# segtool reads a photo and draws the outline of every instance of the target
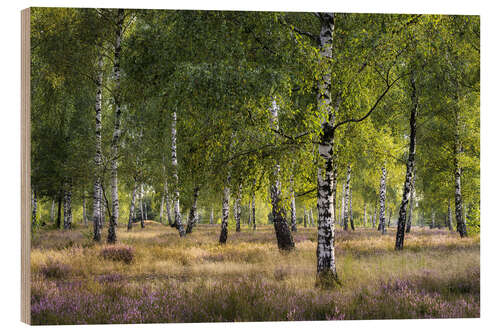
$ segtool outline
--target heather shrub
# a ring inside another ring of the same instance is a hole
[[[133,248],[129,246],[117,245],[107,246],[101,250],[100,255],[105,259],[115,261],[120,261],[130,265],[134,257],[134,253]]]
[[[59,262],[50,260],[45,265],[41,267],[40,271],[42,275],[46,278],[53,279],[61,279],[66,278],[70,275],[71,270],[70,266]]]

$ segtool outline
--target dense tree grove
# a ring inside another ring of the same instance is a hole
[[[221,223],[220,244],[230,241],[233,232],[252,229],[271,220],[280,250],[293,251],[296,228],[317,226],[317,281],[324,285],[338,280],[335,253],[335,227],[351,231],[379,226],[381,237],[389,226],[397,227],[395,249],[404,249],[404,236],[415,226],[444,227],[465,237],[480,230],[479,158],[479,91],[479,18],[475,16],[151,10],[37,8],[32,10],[31,32],[32,146],[32,212],[34,233],[42,224],[67,229],[90,220],[94,242],[117,242],[116,227],[135,228],[134,223],[148,219],[176,228],[180,236],[189,238],[199,223]]]

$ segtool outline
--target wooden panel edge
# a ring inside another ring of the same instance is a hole
[[[21,249],[21,321],[27,324],[31,324],[31,316],[30,297],[31,293],[30,264],[31,232],[30,224],[31,196],[31,186],[30,182],[31,178],[31,155],[31,143],[30,108],[31,104],[30,83],[30,7],[21,11],[21,150]]]

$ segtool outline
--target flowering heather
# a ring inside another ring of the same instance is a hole
[[[105,259],[116,261],[123,261],[123,262],[128,264],[132,262],[133,256],[133,250],[132,248],[128,246],[123,246],[115,245],[113,246],[109,246],[102,249],[100,255]]]
[[[127,233],[124,228],[118,228],[118,238],[124,243],[113,246],[95,245],[91,247],[81,247],[87,240],[72,235],[74,244],[69,248],[50,248],[51,235],[43,235],[44,241],[32,251],[32,320],[34,324],[76,324],[241,321],[328,320],[384,319],[397,318],[454,318],[479,317],[480,301],[479,238],[475,237],[463,240],[453,233],[415,228],[408,236],[405,251],[393,251],[394,230],[389,227],[388,234],[383,236],[370,229],[360,229],[353,232],[339,232],[337,237],[338,271],[342,285],[330,290],[315,288],[315,228],[300,228],[295,238],[300,239],[295,250],[287,254],[280,253],[277,249],[272,227],[261,227],[255,232],[244,229],[238,234],[230,232],[228,242],[224,247],[217,244],[218,226],[198,225],[194,232],[183,239],[179,238],[176,230],[149,222],[144,230],[137,228]],[[128,254],[134,259],[125,260]]]

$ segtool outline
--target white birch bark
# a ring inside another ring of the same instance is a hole
[[[230,186],[231,178],[230,171],[228,171],[226,182],[223,192],[222,210],[221,221],[221,230],[219,239],[219,243],[221,244],[225,244],[227,240],[228,232],[229,209],[230,191]]]
[[[366,227],[367,219],[366,203],[365,201],[364,206],[364,216],[363,223],[363,227]]]
[[[107,242],[112,244],[116,242],[116,228],[119,217],[118,177],[118,154],[119,142],[121,134],[121,113],[120,80],[121,70],[120,66],[121,46],[123,29],[124,15],[124,9],[117,9],[117,20],[115,30],[114,61],[114,66],[113,70],[115,83],[114,98],[115,109],[114,128],[111,146],[111,152],[112,156],[111,163],[111,194],[112,204],[111,217],[109,224]]]
[[[143,185],[141,182],[140,191],[140,205],[141,223],[141,228],[145,228],[145,224],[144,222],[145,218],[144,213],[144,207],[143,202],[144,192]]]
[[[174,110],[172,117],[171,149],[172,159],[174,191],[173,193],[174,209],[174,224],[177,229],[179,233],[180,237],[184,237],[186,233],[185,232],[184,227],[182,223],[180,211],[179,195],[179,191],[178,186],[179,186],[178,171],[177,153],[176,144],[177,135],[176,128],[177,116]]]
[[[297,226],[296,207],[295,200],[294,187],[294,183],[292,175],[290,178],[291,186],[291,194],[290,192],[291,200],[291,228],[292,232],[296,232],[297,230]]]
[[[385,226],[385,212],[386,190],[386,168],[384,165],[382,168],[382,173],[380,183],[380,192],[379,221],[379,228],[383,235],[384,234],[386,233]]]
[[[286,214],[282,204],[282,198],[280,176],[280,165],[277,160],[270,178],[270,193],[272,205],[272,209],[273,223],[277,240],[277,245],[280,250],[289,250],[293,249],[295,245],[293,239],[290,229],[286,220]],[[274,97],[270,108],[271,116],[271,125],[274,130],[278,131],[279,129],[278,112],[279,108]],[[274,138],[277,139],[277,133]]]
[[[67,230],[71,228],[72,220],[71,198],[72,195],[70,185],[66,184],[64,192],[64,203],[63,201],[64,208],[63,227],[66,231]]]
[[[241,199],[242,185],[240,182],[238,189],[237,195],[234,206],[234,214],[236,225],[236,232],[240,232],[241,207]]]
[[[318,282],[323,285],[328,285],[337,280],[336,264],[335,257],[333,216],[335,208],[333,205],[333,166],[334,152],[333,148],[334,140],[334,130],[335,116],[331,104],[331,75],[328,69],[318,80],[317,85],[318,90],[317,97],[317,104],[319,113],[327,115],[328,119],[323,122],[319,146],[320,163],[319,163],[317,192],[318,223],[317,264]],[[327,64],[332,57],[332,42],[334,27],[334,13],[318,13],[321,23],[321,29],[319,37],[320,60],[326,69],[331,67]]]
[[[453,231],[452,214],[451,205],[450,199],[448,199],[448,227],[450,231]]]
[[[210,224],[214,224],[214,219],[213,208],[211,208],[210,219]]]
[[[31,195],[31,199],[32,215],[32,219],[31,224],[32,222],[32,227],[36,226],[37,216],[37,209],[38,205],[37,200],[37,195],[35,190],[33,189],[32,188]]]
[[[137,183],[138,182],[134,181],[134,185],[133,190],[131,196],[131,201],[129,213],[129,218],[127,226],[127,230],[131,230],[133,225],[133,221],[135,209],[135,200],[137,189]]]
[[[102,159],[102,133],[101,135],[102,127],[101,119],[102,101],[103,63],[102,53],[101,55],[100,53],[98,61],[98,74],[96,83],[97,87],[95,106],[95,140],[96,150],[94,158],[95,170],[93,189],[93,240],[99,242],[101,239],[102,199],[101,179]]]

